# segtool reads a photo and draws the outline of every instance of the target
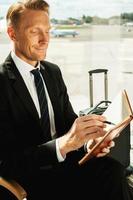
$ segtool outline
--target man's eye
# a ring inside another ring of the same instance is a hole
[[[37,30],[32,30],[31,33],[37,33]]]

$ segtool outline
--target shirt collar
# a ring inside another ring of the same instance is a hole
[[[11,56],[17,68],[21,74],[26,74],[24,75],[29,74],[30,71],[34,69],[35,69],[35,67],[34,67],[23,60],[16,55],[14,51],[12,51],[11,54]],[[36,67],[36,70],[38,67],[40,70],[40,62],[39,61]]]

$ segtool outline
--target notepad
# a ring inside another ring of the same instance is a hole
[[[123,129],[130,123],[133,118],[133,110],[130,103],[128,95],[126,90],[123,90],[118,93],[118,94],[113,100],[112,102],[102,115],[106,117],[107,121],[111,122],[116,125],[107,124],[105,130],[107,131],[105,135],[103,137],[99,138],[99,140],[96,144],[94,143],[91,148],[89,152],[85,154],[83,158],[79,161],[79,165],[84,164],[85,162],[93,157],[95,157],[100,151],[103,148],[112,140],[116,137],[117,137],[121,134]]]

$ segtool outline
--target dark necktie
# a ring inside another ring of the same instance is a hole
[[[45,141],[47,141],[51,139],[50,134],[50,122],[49,117],[48,106],[46,97],[45,90],[43,82],[39,69],[35,69],[30,72],[34,75],[34,79],[37,92],[40,108],[41,115],[41,119],[40,121],[42,129],[44,134],[43,136]]]

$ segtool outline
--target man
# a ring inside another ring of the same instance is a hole
[[[102,116],[94,115],[79,117],[73,111],[60,70],[57,65],[45,61],[49,40],[50,21],[49,20],[49,6],[44,0],[28,0],[13,4],[9,9],[7,15],[7,32],[13,44],[13,49],[0,68],[0,161],[0,172],[2,176],[16,180],[24,187],[27,192],[27,200],[37,200],[44,199],[47,195],[49,199],[56,198],[60,199],[81,196],[95,199],[122,200],[126,200],[130,199],[129,193],[122,166],[117,162],[105,156],[114,144],[112,141],[96,155],[96,157],[87,162],[83,165],[79,166],[78,162],[86,152],[85,148],[90,140],[95,139],[104,135],[105,121],[106,119]],[[41,81],[45,89],[41,87]],[[46,97],[42,96],[46,91]]]

